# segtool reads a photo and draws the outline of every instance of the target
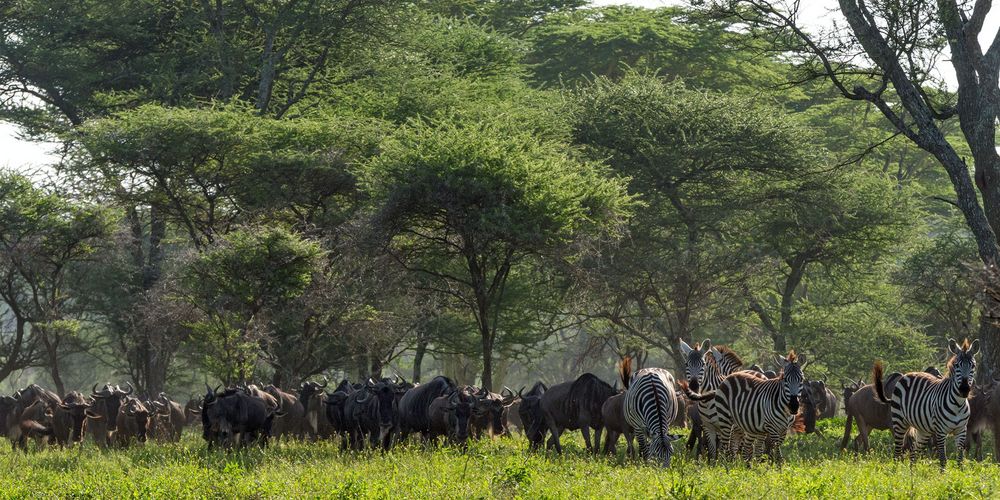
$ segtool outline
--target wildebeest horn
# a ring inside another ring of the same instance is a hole
[[[131,383],[127,381],[126,384],[127,385],[129,389],[128,392],[124,393],[127,395],[131,395],[134,391],[134,388]]]
[[[328,386],[329,382],[328,378],[324,375],[323,378],[323,383],[318,385],[320,386],[319,387],[324,389]]]
[[[92,393],[91,396],[95,398],[103,398],[108,396],[103,392],[98,392],[97,389],[97,384],[95,383],[92,389]]]
[[[89,410],[85,410],[85,415],[86,417],[91,419],[98,420],[103,418],[104,417],[100,415],[92,412],[88,409]]]
[[[522,398],[523,400],[523,391],[526,387],[527,386],[522,386],[517,392],[518,397]]]

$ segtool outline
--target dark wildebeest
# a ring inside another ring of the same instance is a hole
[[[32,384],[26,388],[16,393],[13,404],[8,412],[6,422],[6,433],[15,449],[27,450],[27,442],[29,438],[34,439],[39,447],[43,445],[53,433],[53,419],[54,413],[61,403],[60,398],[54,393],[34,384]]]
[[[431,442],[436,442],[437,437],[443,435],[453,444],[466,446],[469,435],[469,425],[476,402],[476,397],[464,390],[456,389],[448,395],[435,398],[431,403],[428,409],[429,431],[428,435]]]
[[[87,414],[91,405],[80,392],[71,391],[62,398],[62,403],[56,411],[54,417],[53,437],[60,446],[71,446],[75,443],[81,443],[86,429]]]
[[[428,416],[428,410],[434,399],[454,391],[457,387],[452,380],[444,376],[437,376],[427,383],[415,387],[407,391],[399,401],[398,410],[400,416],[399,420],[401,433],[400,440],[404,441],[411,432],[419,432],[425,439],[429,437],[430,423]]]
[[[131,397],[127,397],[122,403],[117,416],[117,428],[114,441],[118,447],[125,447],[134,442],[145,443],[151,424],[151,414],[148,408],[137,398]]]
[[[109,383],[99,390],[95,383],[91,396],[93,402],[89,412],[87,425],[88,431],[95,443],[101,448],[112,445],[113,434],[117,431],[117,416],[121,407],[123,400],[134,392],[134,388],[127,381],[128,390],[124,391],[117,385],[113,386]]]
[[[305,409],[298,397],[290,393],[284,391],[272,385],[269,385],[262,389],[276,399],[279,403],[279,410],[285,414],[274,419],[272,431],[272,436],[276,439],[295,437],[300,439],[304,437]]]
[[[519,417],[523,425],[523,431],[530,444],[530,449],[534,450],[538,448],[543,444],[547,428],[544,413],[541,406],[541,398],[547,390],[546,384],[537,381],[528,393],[523,393],[523,388],[517,392],[520,399],[518,410]]]
[[[274,418],[282,415],[281,411],[271,404],[272,402],[239,390],[229,389],[220,394],[210,389],[205,396],[201,412],[203,427],[203,437],[208,443],[210,449],[215,445],[228,449],[235,445],[243,447],[256,442],[263,447],[267,444]]]
[[[943,374],[935,367],[933,366],[929,366],[923,371],[932,375],[933,375],[938,378],[943,378]]]
[[[634,456],[633,435],[633,428],[625,421],[624,414],[624,392],[621,392],[608,398],[602,406],[602,418],[606,432],[604,450],[605,454],[615,455],[616,451],[617,442],[619,435],[624,435],[627,445],[627,456]]]
[[[391,381],[384,379],[378,382],[369,379],[364,388],[348,398],[345,408],[346,421],[352,426],[352,444],[358,449],[363,446],[366,436],[372,447],[381,446],[383,450],[388,450],[392,443],[392,434],[397,421],[396,416],[396,410],[395,386]]]
[[[300,384],[298,395],[299,400],[303,407],[305,432],[311,439],[323,439],[331,436],[332,430],[330,423],[325,416],[324,400],[325,398],[324,389],[328,386],[328,381],[324,376],[324,380],[322,384],[312,381],[306,381]]]
[[[600,437],[603,426],[601,414],[601,408],[605,400],[615,394],[613,387],[592,374],[585,373],[573,381],[554,385],[545,392],[541,399],[541,404],[546,424],[550,433],[547,448],[555,446],[557,453],[562,453],[560,435],[565,430],[581,430],[587,449],[595,453],[600,450]],[[594,429],[594,439],[591,443],[590,429]]]
[[[831,418],[835,417],[839,405],[839,401],[833,392],[827,386],[825,381],[817,380],[812,381],[807,381],[803,386],[803,395],[809,398],[817,411],[817,417],[821,419]]]
[[[483,389],[475,392],[476,402],[470,424],[472,436],[476,439],[480,438],[483,433],[487,432],[494,436],[501,435],[507,435],[508,431],[505,417],[506,410],[518,399],[510,388],[504,387],[500,394],[490,392]]]
[[[324,400],[326,419],[331,427],[332,433],[339,434],[342,438],[342,442],[341,449],[346,449],[349,441],[349,427],[346,420],[345,409],[347,400],[355,391],[352,385],[345,378],[332,393],[327,393]]]

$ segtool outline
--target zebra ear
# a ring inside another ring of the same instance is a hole
[[[979,352],[980,347],[979,343],[979,339],[974,339],[968,351],[969,354],[973,356]]]
[[[797,359],[796,360],[801,368],[804,368],[808,363],[809,362],[805,353],[801,353],[797,355]]]
[[[710,351],[712,354],[717,363],[721,363],[723,356],[721,352],[717,349],[713,347]]]
[[[785,357],[777,354],[773,354],[772,361],[773,364],[778,367],[783,367],[786,361]]]
[[[685,356],[689,355],[689,354],[693,349],[682,339],[680,340],[679,341],[679,346],[681,353]]]
[[[950,338],[949,341],[949,352],[952,354],[958,354],[958,347],[957,343],[955,339]]]
[[[701,349],[706,351],[710,349],[712,345],[711,340],[706,338],[701,345]]]

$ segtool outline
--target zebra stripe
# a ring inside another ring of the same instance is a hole
[[[911,462],[916,462],[917,449],[924,445],[933,444],[942,470],[946,464],[946,440],[948,435],[954,434],[959,453],[957,461],[959,465],[963,463],[967,426],[970,415],[970,407],[967,399],[973,384],[975,372],[975,355],[979,349],[978,339],[970,343],[966,339],[960,347],[952,338],[949,342],[949,350],[953,356],[948,364],[948,376],[942,379],[923,372],[912,372],[902,376],[896,383],[890,400],[886,398],[881,383],[882,366],[877,362],[872,375],[879,375],[875,380],[876,392],[882,401],[890,404],[895,458],[902,459],[906,435],[912,427],[916,434],[914,442],[918,445],[910,449]]]
[[[780,376],[775,379],[764,379],[755,374],[740,371],[724,379],[716,393],[719,429],[728,429],[728,433],[721,433],[721,448],[727,452],[737,446],[747,462],[752,458],[755,441],[763,441],[765,451],[775,463],[781,464],[782,458],[780,447],[795,419],[799,404],[798,400],[804,378],[801,370],[802,356],[796,356],[793,350],[783,361],[784,367]]]
[[[658,368],[647,368],[634,373],[625,392],[624,409],[625,422],[632,427],[638,439],[640,454],[647,460],[656,460],[669,468],[671,457],[673,452],[671,442],[679,437],[669,433],[668,425],[676,418],[678,410],[673,377],[668,371]]]

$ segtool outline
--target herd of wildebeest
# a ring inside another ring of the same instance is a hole
[[[199,427],[209,448],[233,449],[250,445],[266,446],[270,440],[339,440],[342,450],[389,449],[419,433],[424,443],[436,443],[442,437],[454,446],[464,446],[469,439],[510,435],[514,431],[523,432],[534,451],[544,444],[561,454],[560,435],[568,430],[580,430],[588,450],[599,454],[604,431],[604,453],[614,455],[619,437],[626,437],[628,456],[634,456],[633,438],[639,439],[639,456],[669,465],[672,442],[680,437],[670,429],[691,428],[686,445],[688,452],[712,460],[765,453],[780,463],[780,444],[790,432],[817,432],[816,421],[836,416],[841,402],[826,381],[804,378],[805,356],[775,357],[776,370],[762,370],[757,364],[746,368],[733,350],[705,341],[692,347],[681,341],[680,348],[686,359],[683,378],[676,382],[668,370],[649,368],[633,371],[628,357],[617,366],[622,389],[590,373],[550,386],[540,382],[517,391],[505,387],[498,393],[471,386],[460,386],[444,375],[418,385],[398,377],[352,383],[345,379],[330,390],[328,381],[305,381],[292,391],[270,385],[242,384],[212,388],[182,404],[161,393],[155,397],[138,395],[131,384],[94,386],[88,396],[74,390],[62,397],[35,384],[0,399],[0,422],[15,449],[27,450],[32,439],[37,449],[49,445],[72,447],[88,435],[98,447],[126,447],[151,441],[178,442],[185,427]],[[852,443],[856,452],[869,449],[868,434],[874,429],[892,429],[898,457],[905,449],[914,457],[920,446],[942,453],[937,447],[949,433],[957,436],[960,456],[974,443],[976,459],[982,459],[982,433],[1000,417],[1000,383],[974,384],[974,358],[979,342],[952,343],[947,375],[931,367],[921,372],[882,374],[881,364],[876,363],[873,384],[860,380],[842,385],[846,426],[840,448],[847,449],[854,424],[859,429]],[[939,389],[943,400],[928,396]]]

